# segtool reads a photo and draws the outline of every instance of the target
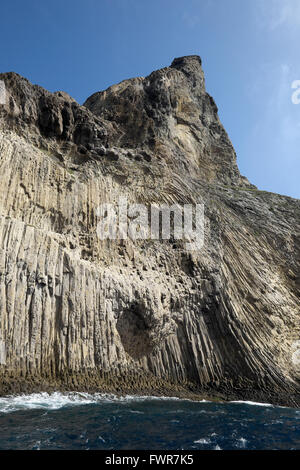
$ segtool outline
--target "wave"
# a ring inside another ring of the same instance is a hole
[[[0,397],[0,413],[6,413],[29,409],[35,409],[56,410],[65,407],[80,406],[85,405],[117,402],[118,403],[138,402],[151,401],[176,401],[192,401],[187,399],[182,399],[177,397],[155,396],[138,396],[132,395],[118,396],[113,394],[97,393],[92,394],[81,392],[69,392],[65,393],[57,392],[50,393],[45,392],[22,395]]]
[[[201,439],[194,441],[194,443],[199,444],[210,444],[211,442],[212,441],[208,438],[201,438]]]
[[[266,403],[255,402],[249,401],[240,401],[236,400],[238,401],[232,401],[229,403],[236,404],[242,404],[258,406],[269,407],[273,407],[274,405]]]
[[[160,396],[145,396],[131,395],[119,396],[114,394],[98,393],[91,394],[83,392],[65,392],[67,393],[56,392],[50,393],[44,392],[25,395],[25,394],[15,396],[15,395],[0,397],[0,413],[6,413],[29,409],[35,409],[56,410],[61,408],[94,404],[102,404],[115,402],[120,403],[152,401],[174,401],[183,402],[206,403],[214,403],[206,400],[196,401],[189,399],[183,399],[178,397]],[[231,401],[230,404],[237,404],[257,406],[268,407],[273,407],[272,404],[247,401]],[[226,402],[220,402],[217,404],[223,404]]]

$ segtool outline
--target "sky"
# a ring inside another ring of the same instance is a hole
[[[299,174],[300,170],[300,93],[291,86],[300,86],[300,65],[299,56],[300,34],[300,0],[79,0],[11,0],[1,3],[0,54],[0,72],[14,71],[51,91],[64,90],[81,103],[93,93],[128,78],[147,75],[156,69],[170,65],[174,57],[193,54],[201,55],[206,81],[207,90],[214,98],[218,106],[220,118],[236,150],[238,163],[241,173],[260,189],[300,198]]]

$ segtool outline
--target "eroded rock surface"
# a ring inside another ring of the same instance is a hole
[[[138,393],[192,394],[299,405],[300,277],[300,201],[258,190],[238,171],[234,149],[218,117],[217,105],[206,92],[200,57],[191,56],[175,59],[171,65],[146,77],[127,80],[93,95],[81,106],[65,92],[50,93],[14,73],[0,74],[6,88],[6,104],[0,107],[0,393],[51,389],[96,390]],[[117,204],[121,195],[131,203],[156,204],[205,203],[205,243],[200,251],[189,252],[181,240],[100,240],[97,234],[97,207],[106,202]]]

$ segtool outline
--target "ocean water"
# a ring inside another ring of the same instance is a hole
[[[300,449],[300,410],[248,402],[233,402],[229,403],[197,402],[173,398],[137,397],[128,396],[120,398],[112,395],[76,393],[56,394],[39,393],[28,395],[0,398],[0,449],[37,449],[80,449],[130,450],[149,449],[153,450],[254,449]]]

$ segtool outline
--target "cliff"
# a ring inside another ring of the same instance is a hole
[[[93,95],[81,106],[65,92],[51,93],[14,73],[0,74],[6,89],[6,103],[0,107],[0,394],[58,389],[219,397],[223,399],[244,399],[300,406],[300,372],[300,201],[259,190],[240,175],[233,146],[219,119],[217,105],[206,91],[200,57],[191,56],[175,59],[170,66],[154,72],[147,77],[127,80]],[[101,239],[98,232],[99,208],[103,203],[118,204],[120,197],[143,205],[204,204],[204,243],[200,250],[189,251],[184,239]]]

